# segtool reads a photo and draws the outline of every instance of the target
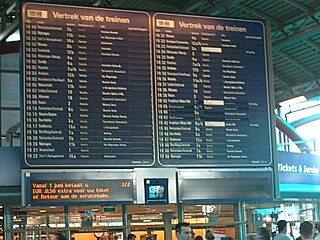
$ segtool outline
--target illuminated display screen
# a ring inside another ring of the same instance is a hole
[[[122,166],[268,166],[271,162],[270,116],[266,56],[265,30],[264,24],[258,21],[241,20],[171,14],[43,4],[28,3],[22,6],[23,78],[23,129],[24,163],[26,167],[69,166]]]
[[[28,206],[55,205],[91,204],[118,203],[133,203],[135,199],[134,194],[133,178],[131,173],[111,173],[113,174],[102,172],[88,172],[48,173],[40,173],[26,172],[24,176],[25,200],[25,204]]]
[[[148,204],[167,204],[168,202],[168,179],[144,179],[145,189],[145,203]]]
[[[203,17],[156,13],[154,17],[154,35],[155,41],[154,50],[156,59],[155,63],[156,67],[155,72],[156,86],[159,156],[159,162],[163,165],[183,165],[196,166],[210,165],[225,166],[266,165],[271,162],[268,108],[265,41],[264,34],[264,26],[261,22]]]
[[[319,179],[320,173],[320,159],[319,155],[300,153],[294,153],[282,152],[278,151],[278,161],[279,183],[279,189],[281,197],[294,197],[298,198],[301,197],[305,198],[310,197],[320,196],[320,183]]]
[[[30,166],[72,165],[94,166],[101,165],[112,166],[151,165],[154,161],[152,114],[152,91],[150,26],[148,13],[141,12],[94,9],[30,3],[23,6],[24,86],[24,117],[25,163]]]

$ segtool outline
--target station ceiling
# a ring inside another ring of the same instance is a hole
[[[320,96],[320,4],[319,0],[173,0],[60,0],[39,0],[36,2],[45,2],[49,3],[114,8],[143,10],[212,16],[265,20],[271,31],[272,57],[271,69],[273,73],[274,97],[276,105],[281,101],[300,95],[304,95],[309,99]],[[6,37],[19,28],[20,14],[19,4],[21,0],[0,0],[0,43],[6,39]]]

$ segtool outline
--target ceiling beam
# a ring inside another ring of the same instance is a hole
[[[298,8],[307,13],[313,12],[311,11],[313,10],[304,5],[294,0],[285,0],[285,1],[294,6]]]
[[[316,114],[311,116],[310,116],[297,120],[293,122],[291,122],[292,126],[294,126],[296,128],[306,124],[320,119],[320,114]]]
[[[283,20],[283,24],[286,26],[293,25],[300,21],[304,19],[310,18],[314,16],[318,16],[320,12],[320,5],[315,7],[312,10],[306,14],[305,12],[301,12],[301,14],[297,14],[293,16],[290,18]]]
[[[298,61],[287,54],[281,51],[273,51],[277,54],[289,61],[303,71],[311,77],[315,79],[319,76],[309,68]]]
[[[316,79],[316,80],[313,79],[309,81],[307,80],[306,79],[304,83],[288,86],[288,88],[284,90],[277,91],[276,94],[276,103],[277,103],[285,99],[298,96],[303,94],[304,95],[308,98],[313,98],[311,97],[319,96],[320,88],[318,87],[313,88],[313,90],[308,91],[307,89],[309,88],[310,84],[316,85],[317,86],[320,79]]]
[[[280,29],[282,29],[284,26],[281,22],[269,16],[264,14],[261,12],[255,10],[243,5],[239,5],[235,7],[238,8],[254,15],[260,18],[270,22],[273,25],[279,28]]]
[[[190,12],[190,13],[195,11],[196,10],[200,8],[201,9],[203,5],[207,3],[207,1],[197,1],[197,2],[185,8],[185,12]]]
[[[217,5],[213,5],[212,3],[213,2],[209,0],[210,4],[214,7],[210,9],[208,9],[210,10],[206,13],[214,16],[219,14],[223,8],[228,7],[233,7],[237,5],[242,1],[240,0],[221,0]]]
[[[109,1],[112,5],[112,7],[125,8],[134,8],[140,9],[153,8],[155,7],[161,9],[160,11],[172,11],[181,13],[183,10],[184,6],[181,6],[181,1],[175,1],[174,4],[168,0],[156,1],[158,0],[148,0],[150,1],[140,0],[131,1],[125,0],[112,0],[114,1]],[[136,7],[139,6],[138,8]]]
[[[310,46],[316,51],[315,53],[320,56],[320,45],[317,44],[311,40],[304,40],[305,43]]]
[[[295,33],[284,39],[277,41],[272,44],[272,49],[276,51],[278,51],[286,47],[292,46],[292,45],[304,40],[305,40],[314,36],[320,34],[320,23],[306,29]]]
[[[284,81],[279,75],[275,74],[273,74],[274,78],[277,82],[279,82],[283,85],[287,87],[288,87],[288,82]]]
[[[306,140],[301,136],[291,124],[281,118],[277,115],[276,116],[276,124],[277,128],[292,140],[300,150],[301,152],[305,152],[310,153],[311,151],[311,149],[307,143],[306,145]]]
[[[165,10],[161,10],[164,11],[166,11],[170,9],[170,11],[174,11],[179,13],[183,12],[183,10],[185,7],[186,2],[182,1],[177,1],[173,2],[176,4],[172,4],[172,2],[170,1],[166,2],[154,0],[148,0],[151,1],[153,5],[154,4]],[[145,0],[143,0],[141,1],[143,5],[145,4]]]

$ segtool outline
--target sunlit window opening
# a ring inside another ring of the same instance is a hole
[[[303,142],[309,146],[312,154],[320,154],[320,99],[315,99],[304,102],[288,106],[281,107],[279,112],[279,116],[284,120],[288,122],[302,138],[301,142]],[[288,148],[290,152],[300,152],[300,150],[295,143],[290,140],[284,141],[280,141],[279,131],[277,131],[278,150],[284,150],[284,145]]]

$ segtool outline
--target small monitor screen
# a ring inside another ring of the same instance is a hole
[[[167,204],[168,202],[168,179],[146,179],[144,180],[145,188],[145,203],[148,204]]]

